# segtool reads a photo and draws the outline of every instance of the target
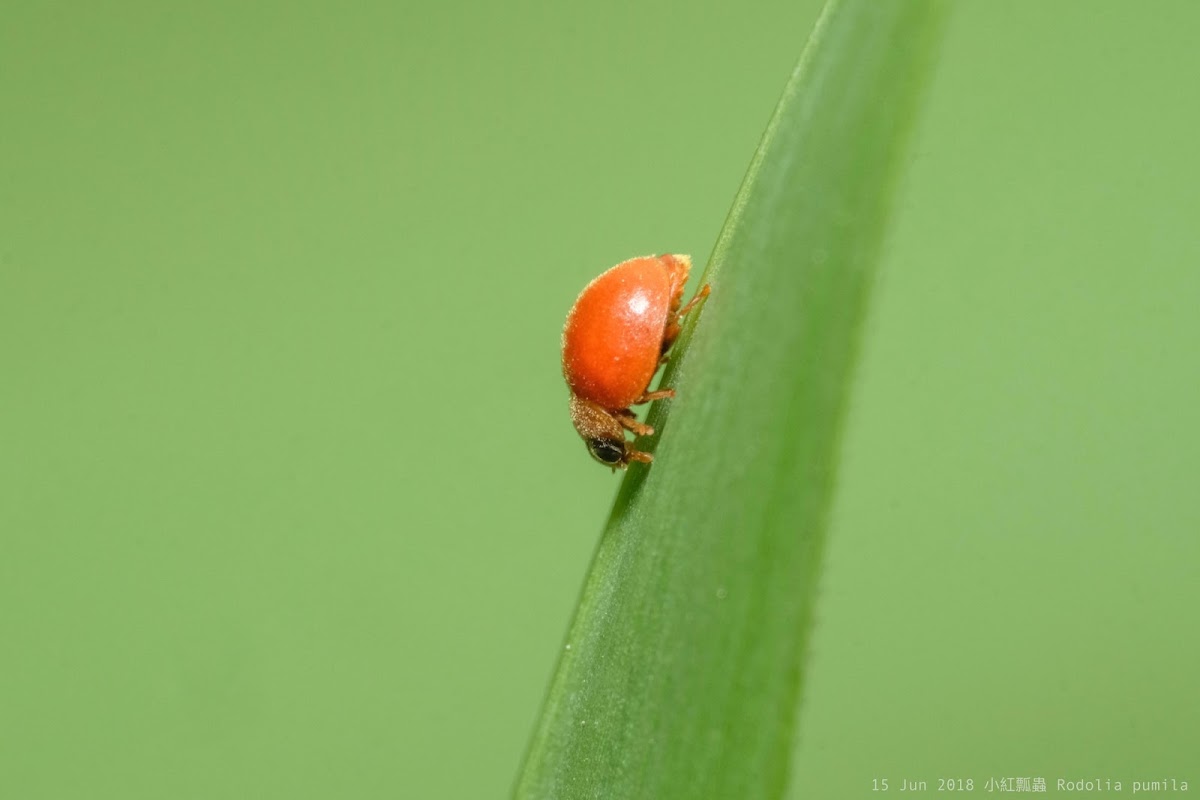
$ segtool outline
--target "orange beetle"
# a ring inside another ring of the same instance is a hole
[[[625,438],[626,429],[639,436],[653,435],[653,428],[638,421],[629,406],[675,396],[672,388],[648,391],[650,382],[680,332],[680,319],[711,291],[706,283],[682,309],[682,294],[691,266],[690,256],[666,255],[634,258],[612,267],[586,286],[568,314],[562,336],[562,369],[571,393],[570,412],[575,427],[594,459],[613,468],[625,468],[630,461],[652,462],[652,455],[635,449]]]

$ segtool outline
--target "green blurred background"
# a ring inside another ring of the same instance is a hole
[[[647,2],[597,6],[528,3],[8,4],[0,21],[0,798],[499,797],[508,793],[618,480],[589,460],[568,419],[557,353],[560,323],[580,287],[603,268],[631,255],[671,250],[706,259],[766,121],[819,11],[819,3]],[[921,780],[1030,776],[1200,780],[1198,402],[1200,155],[1196,3],[958,3],[913,148],[868,328],[850,422],[794,763],[793,797],[865,797],[874,778]]]

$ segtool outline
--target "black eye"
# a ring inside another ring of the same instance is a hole
[[[623,442],[599,439],[588,440],[588,449],[592,456],[597,460],[607,465],[619,464],[623,461],[625,454]]]

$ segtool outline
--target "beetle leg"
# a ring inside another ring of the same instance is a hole
[[[688,313],[702,300],[710,294],[711,288],[709,284],[704,284],[686,304],[680,309],[668,323],[665,330],[662,345],[663,359],[659,362],[664,364],[667,351],[681,332],[681,320]]]
[[[690,301],[683,306],[676,314],[677,320],[689,313],[695,305],[710,294],[711,288],[709,284],[704,284],[695,294]]]
[[[652,436],[654,432],[654,427],[639,422],[629,409],[624,409],[615,413],[614,416],[621,425],[632,432],[637,436]]]
[[[674,389],[667,388],[654,391],[649,391],[645,392],[635,401],[634,405],[650,402],[657,400],[673,398],[676,395]]]
[[[653,460],[653,455],[647,452],[635,450],[631,448],[627,448],[626,455],[626,461],[636,461],[644,463],[651,463]]]

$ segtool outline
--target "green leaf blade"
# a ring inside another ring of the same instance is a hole
[[[654,466],[630,468],[595,557],[516,790],[519,798],[628,797],[779,797],[786,787],[787,765],[844,413],[850,393],[858,337],[885,229],[899,162],[941,26],[943,6],[934,0],[829,2],[769,125],[704,275],[714,293],[686,325],[662,384],[677,388],[677,399],[655,406],[648,421],[658,429]]]

